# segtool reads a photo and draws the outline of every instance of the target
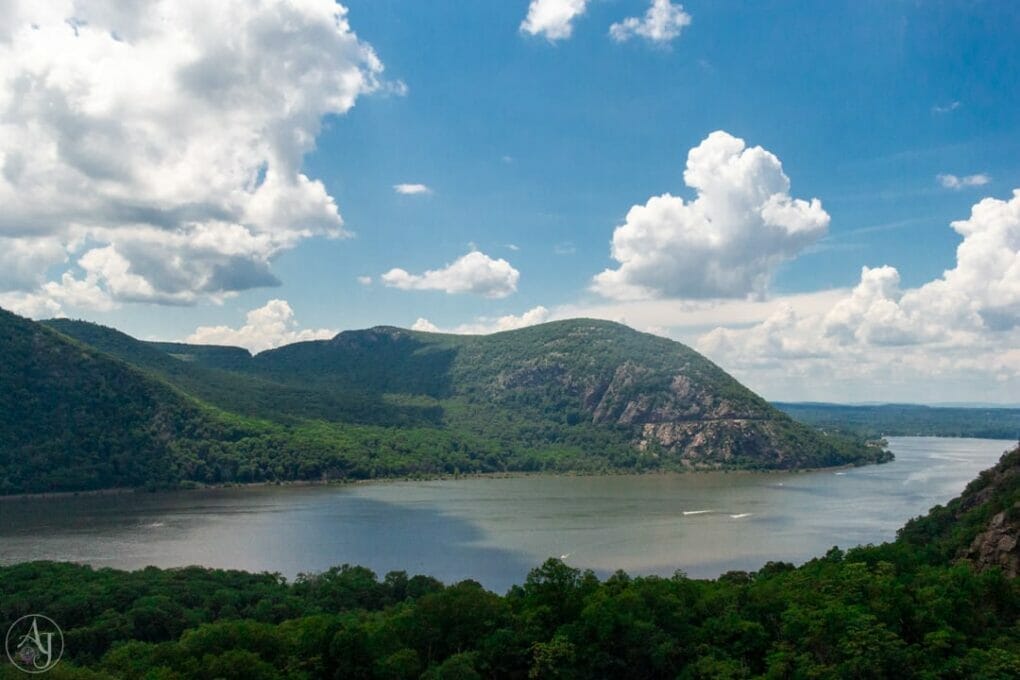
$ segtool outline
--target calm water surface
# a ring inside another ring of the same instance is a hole
[[[289,577],[343,563],[362,564],[382,573],[398,569],[431,575],[448,582],[472,577],[498,592],[522,581],[528,570],[551,555],[604,574],[619,568],[635,574],[671,574],[679,568],[696,577],[713,577],[729,569],[756,569],[769,560],[804,561],[836,545],[843,547],[889,540],[906,520],[954,497],[981,470],[993,465],[1012,442],[980,439],[889,438],[896,462],[840,471],[760,474],[749,473],[583,477],[547,476],[385,483],[340,487],[273,487],[0,501],[0,564],[37,559],[67,560],[124,568],[197,564],[254,571],[277,571]]]

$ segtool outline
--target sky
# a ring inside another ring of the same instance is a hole
[[[241,345],[255,351],[379,324],[449,332],[486,333],[580,315],[609,319],[689,344],[770,400],[1020,403],[1020,40],[1020,7],[1008,2],[757,2],[638,0],[343,0],[157,0],[153,2],[0,0],[0,307],[34,318],[69,316],[113,326],[140,338]]]

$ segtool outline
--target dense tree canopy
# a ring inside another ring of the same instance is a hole
[[[287,677],[402,678],[534,678],[903,677],[1008,678],[1020,673],[1020,645],[1016,623],[1020,608],[1020,587],[996,570],[978,574],[966,566],[933,566],[917,563],[908,548],[898,545],[830,553],[801,567],[773,562],[755,573],[727,573],[715,581],[615,575],[604,581],[553,559],[531,573],[525,583],[501,597],[468,580],[447,587],[431,579],[392,572],[380,581],[368,570],[347,566],[288,584],[278,577],[194,568],[126,573],[67,564],[29,563],[0,569],[0,625],[28,612],[44,611],[64,627],[67,653],[61,670],[69,677],[80,677],[71,666],[99,672],[96,677],[139,678]]]

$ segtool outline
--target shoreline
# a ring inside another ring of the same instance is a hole
[[[78,497],[109,496],[142,493],[170,493],[268,487],[308,487],[331,486],[341,487],[352,485],[444,481],[460,479],[496,479],[541,476],[572,476],[576,477],[654,475],[719,474],[808,474],[818,472],[837,471],[896,462],[892,460],[884,463],[876,462],[859,465],[850,464],[813,468],[781,469],[728,469],[724,468],[706,469],[659,469],[639,471],[627,470],[587,471],[566,470],[476,472],[455,474],[411,475],[364,479],[294,480],[271,480],[252,482],[227,482],[214,484],[192,483],[177,487],[153,489],[121,487],[73,491],[33,492],[21,494],[0,495],[0,504],[28,500],[39,500]],[[895,438],[968,439],[999,439],[978,437],[959,437],[936,435],[889,435]],[[1012,439],[1002,439],[1004,443]]]
[[[445,481],[465,479],[484,479],[488,480],[535,477],[588,477],[723,474],[743,475],[750,474],[805,474],[843,470],[885,464],[877,462],[861,465],[849,464],[812,468],[778,469],[682,469],[631,471],[625,470],[587,471],[566,470],[475,472],[470,473],[396,476],[364,479],[292,480],[272,480],[249,482],[228,482],[212,484],[194,483],[178,487],[151,489],[131,487],[116,487],[91,490],[36,492],[20,494],[0,495],[0,504],[28,500],[39,500],[81,497],[117,496],[132,494],[181,493],[200,491],[278,487],[341,487],[358,485]]]

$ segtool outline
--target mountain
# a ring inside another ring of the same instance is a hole
[[[161,380],[155,379],[124,363],[46,327],[0,310],[0,455],[0,493],[98,488],[102,486],[130,486],[177,481],[175,444],[185,439],[212,438],[227,441],[236,435],[232,428],[214,418],[208,410]]]
[[[848,438],[826,435],[791,420],[689,347],[609,322],[584,319],[563,321],[485,336],[457,336],[383,327],[341,333],[330,340],[298,343],[253,355],[242,349],[140,341],[113,329],[81,321],[53,320],[40,325],[4,312],[0,329],[11,338],[2,348],[5,376],[21,395],[42,394],[53,414],[39,413],[32,399],[13,405],[1,435],[5,444],[0,475],[6,492],[149,484],[339,478],[518,470],[784,469],[881,462],[891,454]],[[52,478],[81,456],[118,461],[131,456],[144,470],[146,460],[170,457],[146,474],[125,475],[109,465],[77,482],[70,472],[57,483]],[[51,468],[39,478],[25,476],[24,469]],[[98,414],[86,429],[79,426],[88,414]],[[128,443],[122,431],[135,433]],[[173,427],[163,424],[174,413]]]

